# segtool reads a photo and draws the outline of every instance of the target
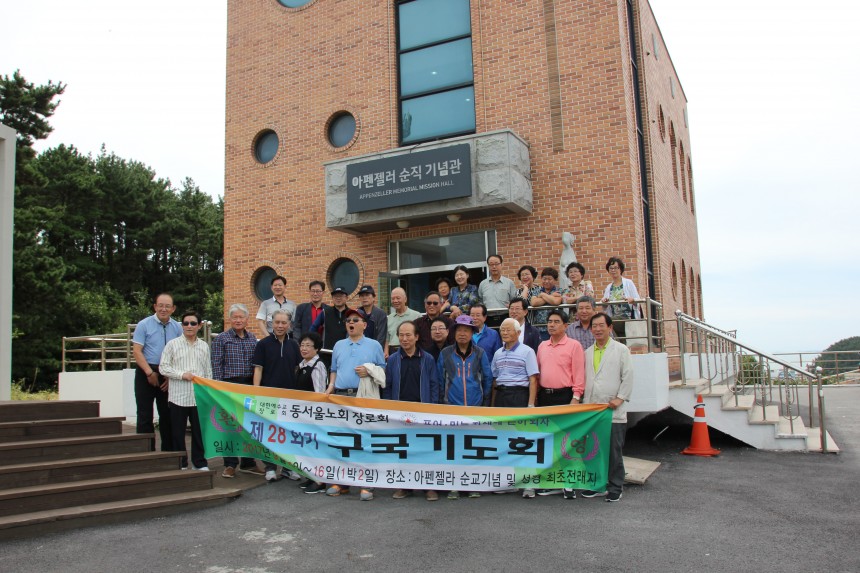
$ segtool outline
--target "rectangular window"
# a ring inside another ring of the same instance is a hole
[[[408,0],[398,4],[398,37],[400,129],[401,144],[410,144],[475,132],[474,81],[469,0]]]

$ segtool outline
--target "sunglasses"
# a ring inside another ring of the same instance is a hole
[[[356,323],[361,322],[361,319],[357,318],[350,318],[345,321],[347,323]]]
[[[197,326],[199,323],[195,321],[183,321],[182,324],[184,326]]]
[[[434,305],[439,305],[442,303],[435,301],[425,301],[425,305],[429,305],[436,306]]]

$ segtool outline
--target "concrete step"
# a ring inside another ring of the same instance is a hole
[[[8,465],[0,465],[0,490],[30,486],[64,483],[109,477],[177,470],[184,452],[142,452],[129,454],[120,454],[63,460],[39,461],[24,464]]]
[[[807,437],[807,429],[804,422],[799,416],[791,419],[781,415],[777,427],[777,438]]]
[[[6,463],[14,462],[18,464],[39,461],[43,461],[131,453],[137,453],[150,451],[153,434],[120,434],[116,435],[88,436],[61,439],[57,438],[46,440],[34,440],[4,443],[0,443],[0,458]]]
[[[807,430],[807,440],[808,450],[814,452],[822,452],[821,435],[820,428],[816,427],[809,427]],[[833,439],[829,432],[825,432],[827,443],[827,452],[834,453],[839,453],[841,450]]]
[[[99,401],[56,401],[6,401],[0,402],[0,419],[4,422],[11,422],[33,420],[64,419],[99,417]]]
[[[122,433],[122,422],[126,419],[122,417],[104,418],[94,417],[81,418],[0,422],[0,443],[33,440],[46,440],[54,437],[65,438],[80,436],[107,435]]]
[[[142,498],[92,504],[76,507],[71,507],[30,512],[11,516],[0,517],[0,540],[28,537],[89,526],[110,524],[158,517],[221,505],[241,495],[241,489],[214,488],[205,490],[167,494]]]
[[[5,516],[64,508],[178,493],[212,489],[214,471],[185,470],[170,471],[86,480],[76,482],[33,486],[8,489],[0,492],[0,516]]]
[[[749,411],[749,424],[764,425],[769,424],[774,425],[778,425],[780,420],[779,408],[775,405],[766,405],[763,410],[761,405],[757,405]]]
[[[732,392],[726,392],[722,398],[722,409],[729,411],[738,410],[750,410],[755,404],[755,396],[751,394],[735,394]]]

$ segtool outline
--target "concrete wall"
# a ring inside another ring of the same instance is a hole
[[[100,416],[105,417],[112,417],[125,416],[128,422],[136,423],[136,406],[134,394],[134,369],[88,372],[61,372],[59,378],[59,400],[100,400]],[[159,417],[154,411],[155,419]]]

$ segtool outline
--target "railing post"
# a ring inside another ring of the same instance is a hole
[[[62,363],[62,372],[66,372],[66,337],[62,337],[62,355],[61,359]]]
[[[106,371],[106,355],[105,338],[101,336],[100,341],[100,356],[101,358],[100,363],[101,367],[101,371]]]
[[[680,360],[680,368],[682,385],[686,386],[687,382],[685,362],[685,352],[686,346],[684,328],[680,310],[676,310],[676,318]]]
[[[126,368],[131,368],[132,356],[133,356],[132,349],[132,344],[131,325],[127,323],[126,334]]]
[[[822,381],[822,368],[817,366],[816,372],[818,396],[819,416],[820,440],[822,453],[827,453],[828,449],[827,442],[827,437],[825,417],[825,408]]]

